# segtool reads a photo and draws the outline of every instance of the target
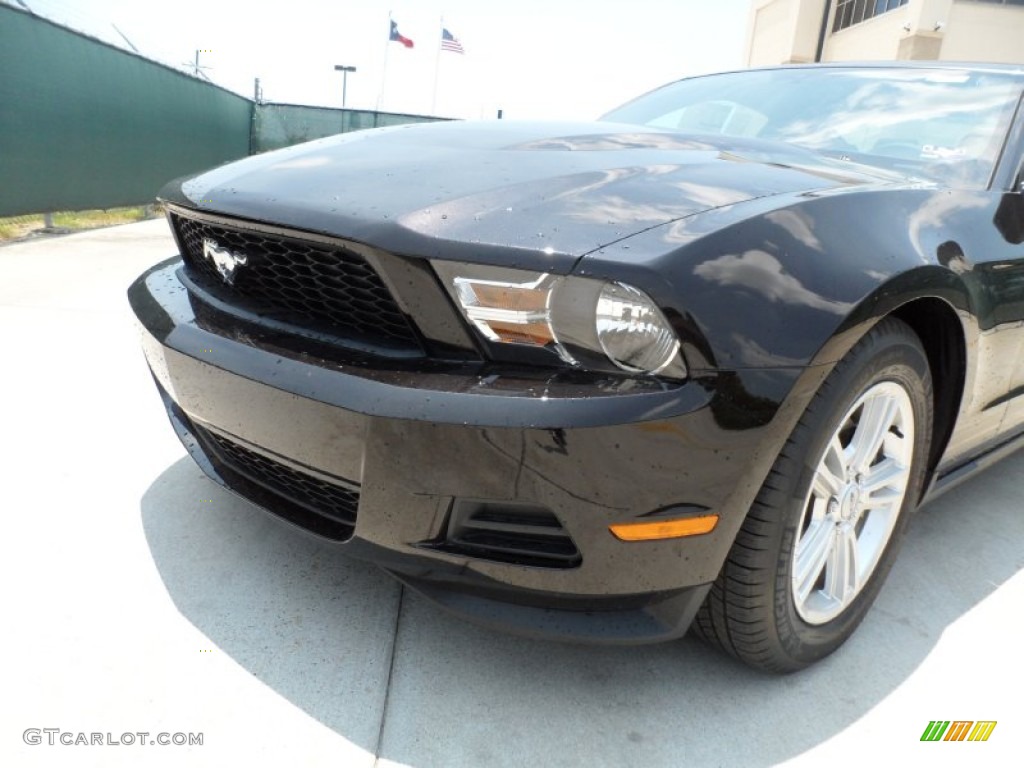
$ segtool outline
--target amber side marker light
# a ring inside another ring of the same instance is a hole
[[[674,520],[663,520],[651,522],[639,522],[609,525],[610,532],[622,541],[642,541],[675,538],[706,534],[714,529],[718,521],[718,515],[697,516]]]

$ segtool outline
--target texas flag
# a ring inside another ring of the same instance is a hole
[[[413,40],[400,34],[396,22],[392,20],[390,23],[390,33],[389,40],[399,42],[407,48],[413,48],[414,44]]]

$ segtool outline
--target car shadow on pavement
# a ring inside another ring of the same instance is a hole
[[[141,500],[143,529],[158,572],[178,610],[228,656],[276,692],[372,755],[377,746],[401,588],[386,574],[372,566],[339,556],[329,545],[288,526],[211,482],[187,456],[169,467],[148,488]],[[213,692],[197,692],[197,697],[218,696]]]
[[[1019,490],[1024,484],[1024,451],[937,500],[916,518],[882,595],[857,633],[839,652],[809,670],[782,678],[758,674],[691,638],[663,645],[623,648],[573,646],[510,636],[454,619],[414,593],[404,592],[385,574],[279,522],[210,482],[185,458],[154,480],[142,499],[142,522],[155,564],[177,609],[225,653],[293,704],[356,745],[406,765],[770,765],[801,754],[846,728],[894,691],[922,664],[946,629],[1024,567],[1024,515],[1020,515]],[[963,524],[968,508],[972,525]]]

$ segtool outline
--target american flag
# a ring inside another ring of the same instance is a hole
[[[442,31],[442,35],[441,50],[445,50],[461,54],[465,53],[464,49],[459,40],[450,33],[447,29],[443,28]]]

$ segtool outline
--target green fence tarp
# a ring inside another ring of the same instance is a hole
[[[15,8],[0,3],[0,216],[103,208],[150,203],[166,181],[254,153],[270,150],[342,132],[439,119],[426,116],[281,104],[256,104],[244,97]]]
[[[268,103],[257,105],[253,129],[252,152],[263,152],[338,133],[409,123],[434,121],[440,119],[426,116],[359,110],[344,110],[298,105]]]
[[[0,5],[0,216],[34,212],[102,208],[150,202],[167,180],[249,154],[253,103],[246,98],[5,5]]]

